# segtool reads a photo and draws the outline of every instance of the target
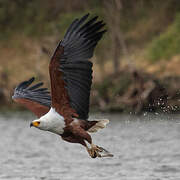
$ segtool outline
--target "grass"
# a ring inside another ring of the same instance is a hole
[[[174,56],[178,54],[179,54],[180,50],[180,35],[179,37],[180,31],[180,14],[179,12],[176,16],[175,20],[167,29],[164,33],[162,33],[151,42],[150,45],[147,50],[147,58],[153,63],[159,60],[168,60]]]

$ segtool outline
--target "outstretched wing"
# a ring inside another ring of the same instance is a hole
[[[101,21],[96,21],[98,17],[97,16],[85,22],[90,14],[88,14],[79,19],[75,19],[68,29],[65,35],[63,40],[59,43],[51,59],[49,67],[51,82],[52,106],[62,115],[68,119],[78,115],[79,118],[84,119],[88,119],[89,107],[89,102],[90,92],[92,81],[92,64],[89,60],[93,55],[94,49],[99,41],[102,37],[106,30],[100,31],[105,24]]]
[[[21,83],[16,87],[14,91],[14,95],[12,97],[13,100],[23,105],[30,110],[37,116],[40,117],[48,112],[50,108],[51,104],[51,97],[47,88],[40,88],[43,84],[42,82],[34,85],[33,86],[29,86],[33,83],[34,79],[34,77],[26,81],[25,81]]]

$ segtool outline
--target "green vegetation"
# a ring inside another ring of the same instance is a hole
[[[29,36],[38,35],[42,35],[45,33],[49,32],[51,27],[51,23],[49,22],[47,13],[48,9],[44,5],[42,9],[41,6],[42,2],[33,0],[24,2],[23,0],[12,1],[6,0],[1,0],[0,3],[0,23],[1,33],[0,38],[2,39],[6,39],[12,36],[17,33],[22,33],[25,35]],[[45,5],[46,5],[46,0],[44,4]]]
[[[19,82],[34,76],[39,80],[45,82],[45,86],[49,87],[48,74],[48,69],[49,59],[58,41],[63,38],[64,33],[70,24],[74,19],[83,15],[89,13],[93,16],[97,15],[105,21],[107,32],[100,42],[95,51],[95,55],[92,60],[94,63],[94,84],[92,88],[93,95],[92,102],[96,107],[102,106],[102,109],[124,109],[124,104],[120,99],[127,93],[127,89],[132,88],[133,79],[132,76],[132,70],[142,71],[145,74],[149,72],[156,76],[159,72],[166,71],[168,75],[179,75],[180,37],[180,1],[176,0],[147,0],[100,0],[74,0],[13,0],[0,0],[0,52],[1,56],[0,61],[0,98],[1,102],[0,105],[5,103],[8,105],[13,104],[10,97],[15,86]],[[160,60],[164,60],[162,67],[158,64]],[[178,87],[174,86],[174,93]],[[147,81],[152,78],[149,75]],[[155,71],[151,71],[154,67]],[[158,76],[153,78],[158,79]],[[151,65],[152,67],[148,70]]]
[[[23,0],[18,0],[14,1],[8,0],[0,0],[0,27],[1,31],[0,38],[1,40],[10,38],[14,35],[20,33],[26,36],[34,37],[41,37],[49,35],[53,33],[57,30],[63,32],[72,21],[75,17],[79,17],[88,12],[91,12],[97,14],[102,14],[101,10],[99,7],[101,3],[97,1],[93,0],[93,1],[84,2],[77,0],[77,4],[69,2],[62,1],[56,0],[51,1],[49,0],[31,0],[27,1]],[[71,11],[71,7],[75,6],[75,11]],[[87,6],[86,11],[84,8],[86,2]]]
[[[174,21],[171,25],[169,25],[166,31],[162,33],[152,41],[149,48],[148,49],[148,55],[149,59],[153,62],[163,59],[167,60],[180,53],[180,14],[178,13]]]

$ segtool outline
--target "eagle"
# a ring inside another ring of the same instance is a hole
[[[102,157],[112,157],[113,155],[103,148],[92,143],[92,139],[89,133],[97,132],[100,129],[105,128],[110,121],[106,119],[98,120],[88,120],[90,91],[92,82],[92,69],[93,63],[89,60],[93,55],[95,47],[106,31],[103,29],[106,23],[97,20],[98,16],[92,17],[89,21],[88,18],[89,14],[86,14],[85,16],[75,19],[69,27],[66,32],[63,39],[59,42],[51,59],[49,65],[49,69],[51,92],[49,92],[47,88],[42,87],[43,83],[42,82],[32,85],[35,79],[34,77],[33,77],[26,81],[21,82],[15,89],[12,98],[15,102],[19,103],[34,113],[38,119],[34,120],[30,123],[30,127],[35,127],[41,130],[48,131],[60,135],[62,139],[71,143],[78,143],[84,146],[91,158]]]

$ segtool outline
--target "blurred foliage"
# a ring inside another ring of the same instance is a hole
[[[53,0],[13,0],[15,1],[7,0],[0,0],[0,24],[1,32],[0,39],[6,39],[17,33],[22,33],[28,36],[43,36],[48,35],[53,32],[56,28],[60,28],[64,31],[74,18],[83,14],[89,12],[98,13],[98,15],[100,11],[98,8],[101,3],[98,1],[92,0],[94,1],[88,1],[84,2],[80,0],[76,0],[76,3],[69,0],[65,1]],[[75,11],[72,11],[74,7]],[[86,12],[85,11],[86,8]]]
[[[26,36],[31,38],[35,37],[36,39],[59,34],[60,36],[57,41],[62,37],[69,25],[75,17],[80,17],[88,12],[94,15],[95,14],[106,21],[108,26],[113,25],[107,21],[111,21],[108,17],[110,12],[107,12],[104,5],[106,0],[98,1],[100,0],[85,0],[87,1],[77,0],[73,1],[69,0],[27,0],[0,0],[0,27],[1,31],[0,36],[0,40],[8,40],[15,36]],[[163,58],[169,58],[178,52],[178,38],[172,38],[177,36],[178,30],[179,17],[178,12],[180,12],[180,2],[177,0],[160,0],[156,1],[152,0],[120,0],[122,8],[118,16],[113,18],[120,18],[119,26],[125,38],[126,44],[130,50],[136,47],[142,47],[142,45],[149,44],[150,39],[154,39],[148,49],[148,58],[154,61]],[[98,64],[104,64],[106,59],[111,57],[112,45],[110,45],[111,39],[111,34],[116,32],[109,31],[101,43],[101,48],[97,47],[98,56],[97,60]],[[175,21],[173,22],[176,13],[177,15]],[[114,0],[110,0],[111,4],[113,4]],[[117,48],[122,49],[122,46]],[[111,29],[117,28],[115,27]]]
[[[153,62],[155,62],[158,60],[163,59],[167,60],[171,58],[171,57],[180,53],[180,35],[179,37],[180,31],[180,13],[178,13],[173,24],[170,25],[165,32],[162,33],[152,41],[148,50],[148,55],[149,59]]]
[[[165,62],[162,67],[166,67],[170,66],[169,72],[178,67],[180,47],[180,40],[179,36],[180,30],[180,0],[147,0],[85,0],[29,0],[0,0],[0,52],[1,56],[0,61],[0,90],[10,105],[10,99],[9,97],[14,87],[21,81],[32,76],[38,77],[37,80],[42,80],[48,88],[48,69],[49,59],[52,54],[55,47],[59,40],[63,38],[64,33],[73,20],[89,12],[93,16],[97,15],[106,22],[105,28],[107,32],[100,42],[95,51],[95,55],[93,58],[95,72],[94,77],[95,83],[92,89],[108,104],[116,100],[118,107],[119,97],[126,93],[127,88],[131,83],[130,73],[120,75],[119,73],[129,70],[124,65],[134,66],[138,63],[139,67],[132,67],[135,69],[142,69],[147,71],[142,64],[150,60],[149,68],[151,62],[156,62],[162,59],[167,59],[170,63],[174,55],[174,67],[169,65],[165,66]],[[119,62],[117,66],[117,74],[115,73],[115,58]],[[116,49],[117,54],[113,59],[113,51]],[[127,60],[131,55],[134,62]],[[119,9],[115,6],[119,4]],[[148,53],[144,55],[145,50]],[[156,66],[160,66],[157,62]],[[125,48],[127,52],[123,51]],[[122,46],[124,43],[124,49]]]
[[[2,39],[7,38],[12,35],[16,33],[22,33],[26,35],[30,35],[37,34],[37,35],[42,34],[50,30],[49,16],[47,7],[45,2],[42,9],[40,1],[31,0],[27,1],[19,0],[13,1],[5,0],[1,0],[0,3],[0,22],[1,34],[0,38]]]

